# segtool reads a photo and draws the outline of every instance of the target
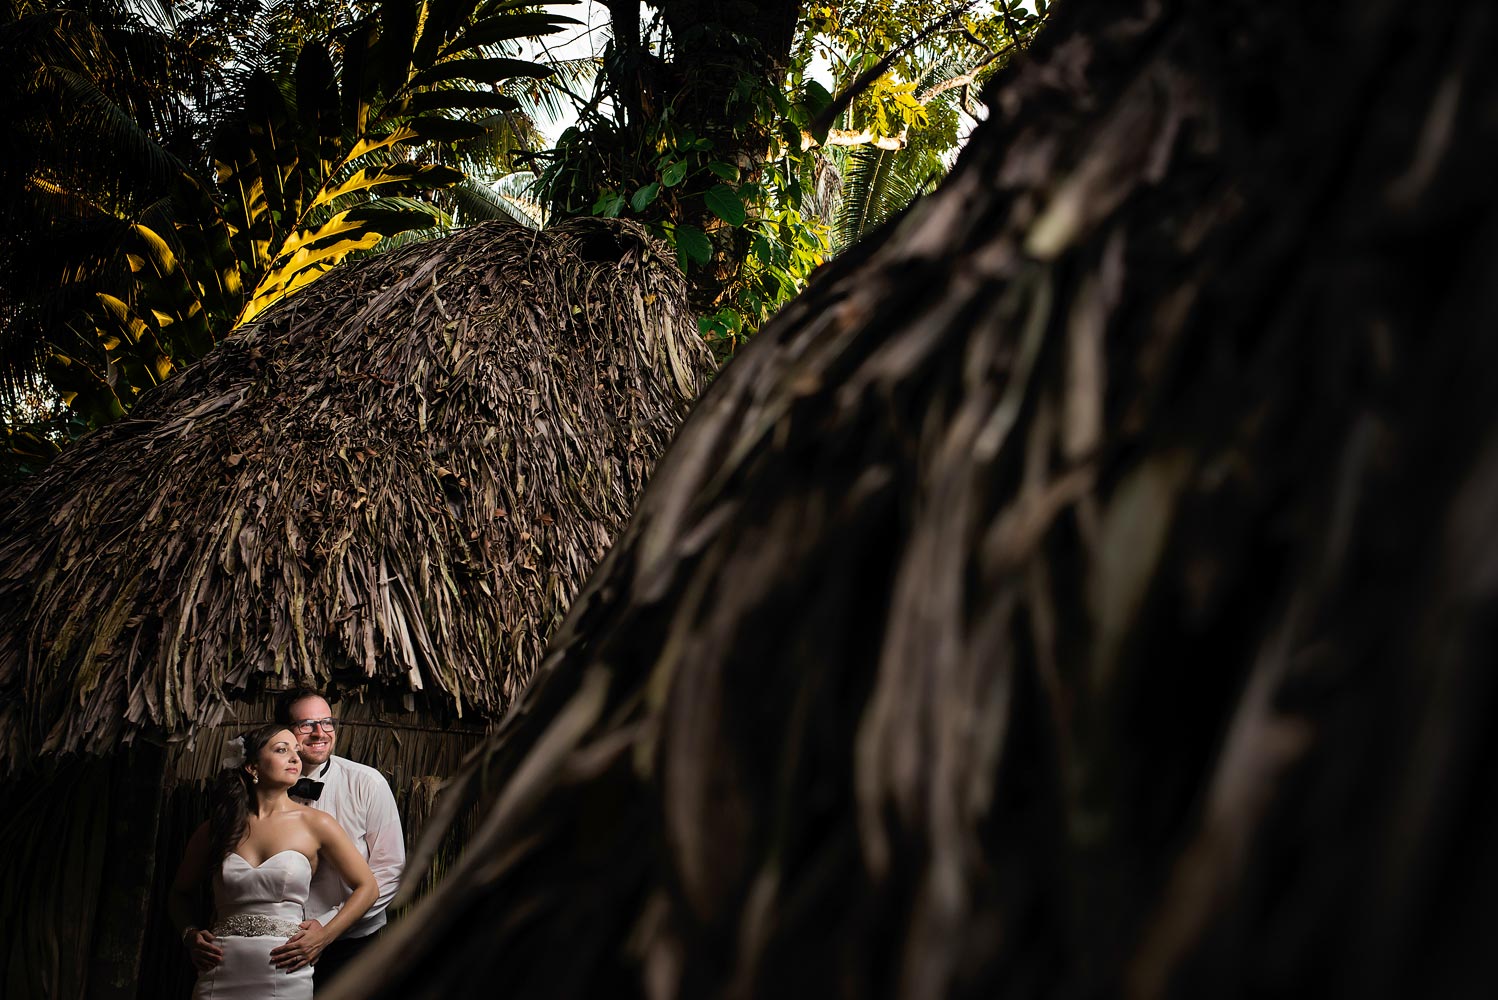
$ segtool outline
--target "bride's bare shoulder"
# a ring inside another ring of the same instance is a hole
[[[310,806],[298,805],[299,814],[308,827],[321,837],[329,836],[336,832],[341,833],[341,828],[336,820],[330,813],[316,809]]]

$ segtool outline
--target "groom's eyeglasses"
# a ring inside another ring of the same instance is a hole
[[[304,720],[296,722],[291,727],[294,733],[303,735],[310,734],[316,729],[331,733],[335,730],[336,723],[332,717],[327,718]]]

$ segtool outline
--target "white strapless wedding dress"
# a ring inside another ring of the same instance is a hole
[[[224,959],[216,968],[198,975],[192,1000],[310,1000],[313,996],[313,969],[309,965],[291,973],[273,967],[268,954],[300,929],[312,874],[311,861],[298,850],[286,850],[269,857],[258,867],[232,852],[224,860],[213,885],[216,924],[210,929],[224,953]]]

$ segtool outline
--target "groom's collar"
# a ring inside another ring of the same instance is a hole
[[[315,775],[308,775],[315,780],[324,780],[331,768],[334,758],[331,754],[328,759]]]

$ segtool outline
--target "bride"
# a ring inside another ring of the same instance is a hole
[[[288,729],[267,724],[230,742],[230,755],[216,791],[211,818],[193,833],[171,889],[169,910],[198,971],[193,1000],[259,1000],[266,997],[308,1000],[313,996],[311,960],[365,913],[377,896],[377,885],[369,866],[331,814],[294,803],[286,793],[302,773],[297,740]],[[324,929],[304,920],[303,909],[312,875],[320,861],[330,863],[354,892]],[[310,956],[274,965],[270,952],[299,932]],[[214,921],[210,929],[198,925],[195,910],[201,888],[211,875]]]

